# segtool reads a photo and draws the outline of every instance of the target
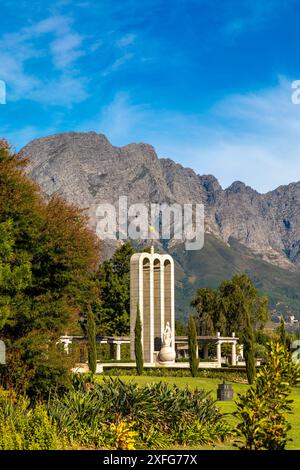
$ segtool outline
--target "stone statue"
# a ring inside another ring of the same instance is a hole
[[[172,337],[171,330],[169,322],[167,322],[166,325],[163,335],[163,346],[170,347],[171,345]]]
[[[171,345],[172,341],[172,332],[169,321],[168,323],[167,321],[166,324],[163,334],[163,339],[162,337],[163,342],[162,347],[159,353],[158,358],[158,362],[163,365],[172,365],[174,362],[176,357],[176,353],[174,349]]]

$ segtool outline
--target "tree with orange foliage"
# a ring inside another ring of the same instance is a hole
[[[58,389],[66,384],[67,376],[68,362],[61,352],[57,352],[57,341],[62,334],[78,331],[79,317],[86,312],[89,306],[99,300],[99,290],[95,274],[99,261],[100,246],[97,238],[87,225],[87,218],[83,211],[56,197],[48,200],[43,196],[38,186],[27,177],[24,171],[26,160],[13,152],[5,140],[0,142],[0,338],[4,338],[8,346],[8,362],[4,379],[8,383],[26,384],[25,378],[20,379],[21,369],[30,379],[27,391],[31,393],[46,393],[53,385]]]

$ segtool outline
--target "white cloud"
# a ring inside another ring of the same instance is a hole
[[[112,73],[117,71],[127,63],[134,58],[135,55],[133,51],[129,52],[130,48],[135,41],[136,37],[134,34],[130,33],[123,36],[117,40],[114,44],[115,45],[117,54],[122,54],[118,57],[112,62],[113,63],[104,69],[101,74],[104,78]]]
[[[87,80],[70,69],[74,64],[84,53],[82,45],[84,38],[72,30],[72,19],[66,16],[55,15],[22,29],[16,33],[5,34],[0,39],[0,77],[6,82],[8,90],[8,100],[31,99],[45,104],[62,105],[70,105],[84,100],[88,95],[86,90]],[[49,53],[53,64],[58,72],[51,71],[51,79],[42,78],[38,71],[35,75],[27,71],[28,61],[43,59],[47,60]]]
[[[83,41],[82,37],[77,34],[68,33],[64,35],[60,36],[56,39],[50,44],[50,48],[55,66],[59,69],[63,70],[69,67],[80,57],[85,54],[80,47]]]
[[[132,53],[124,53],[122,56],[117,59],[108,67],[102,72],[102,76],[104,77],[116,71],[125,64],[129,61],[134,57],[134,54]]]
[[[53,15],[37,23],[30,27],[26,28],[23,30],[29,37],[33,34],[39,35],[49,33],[53,33],[61,35],[66,34],[70,31],[70,26],[72,22],[70,18],[66,16],[60,15]]]
[[[27,98],[35,101],[54,106],[59,106],[70,107],[74,104],[82,102],[89,96],[86,90],[87,86],[86,79],[82,78],[81,79],[75,78],[66,74],[57,79],[53,79],[43,83],[43,86],[33,90],[27,94]]]
[[[133,34],[128,34],[120,38],[116,43],[116,45],[121,48],[126,47],[134,43],[136,36]]]
[[[128,93],[124,92],[118,92],[111,103],[103,107],[99,115],[92,119],[79,125],[76,130],[81,131],[90,131],[92,130],[106,134],[114,144],[119,145],[127,144],[132,137],[137,126],[145,126],[147,119],[151,113],[151,109],[143,105],[135,105],[131,103]]]
[[[130,142],[146,142],[154,145],[160,157],[168,157],[195,170],[200,174],[214,174],[225,188],[236,180],[241,180],[261,192],[272,190],[281,185],[300,180],[300,106],[293,105],[291,101],[291,81],[281,78],[277,86],[242,95],[232,95],[218,103],[206,113],[202,115],[177,113],[166,110],[156,110],[144,104],[133,104],[128,93],[118,93],[113,100],[95,119],[78,127],[78,130],[92,130],[105,133],[114,145],[124,145]]]

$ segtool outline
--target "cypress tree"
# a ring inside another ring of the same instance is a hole
[[[197,356],[197,333],[195,321],[194,317],[191,314],[189,318],[188,329],[188,336],[189,356],[189,360],[191,374],[194,378],[197,374],[199,363],[199,359]]]
[[[96,328],[94,316],[91,308],[89,306],[88,310],[87,319],[87,328],[88,350],[88,357],[89,369],[92,374],[95,374],[96,370],[97,355],[96,342]]]
[[[249,385],[253,383],[255,376],[255,367],[254,344],[254,336],[253,327],[252,327],[249,314],[247,312],[246,317],[246,321],[245,328],[243,336],[244,351],[246,366],[246,372]]]
[[[137,373],[138,375],[142,375],[143,371],[143,357],[142,336],[142,326],[140,314],[139,305],[137,305],[136,319],[135,328],[135,353],[136,363]]]
[[[279,334],[279,341],[286,349],[288,346],[288,338],[286,330],[284,321],[282,315],[281,318],[280,325],[277,330]]]

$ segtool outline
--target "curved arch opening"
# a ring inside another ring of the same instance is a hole
[[[154,280],[153,278],[154,286],[154,351],[160,351],[162,345],[161,330],[161,263],[160,259],[156,258],[153,265],[154,271]]]
[[[151,362],[150,353],[151,332],[150,329],[150,304],[151,306],[150,297],[151,294],[150,289],[150,258],[143,258],[143,286],[142,284],[143,291],[143,314],[142,316],[143,330],[144,362]]]
[[[164,261],[164,320],[165,326],[168,321],[171,326],[172,326],[172,291],[171,264],[170,259],[169,261],[168,259]]]

